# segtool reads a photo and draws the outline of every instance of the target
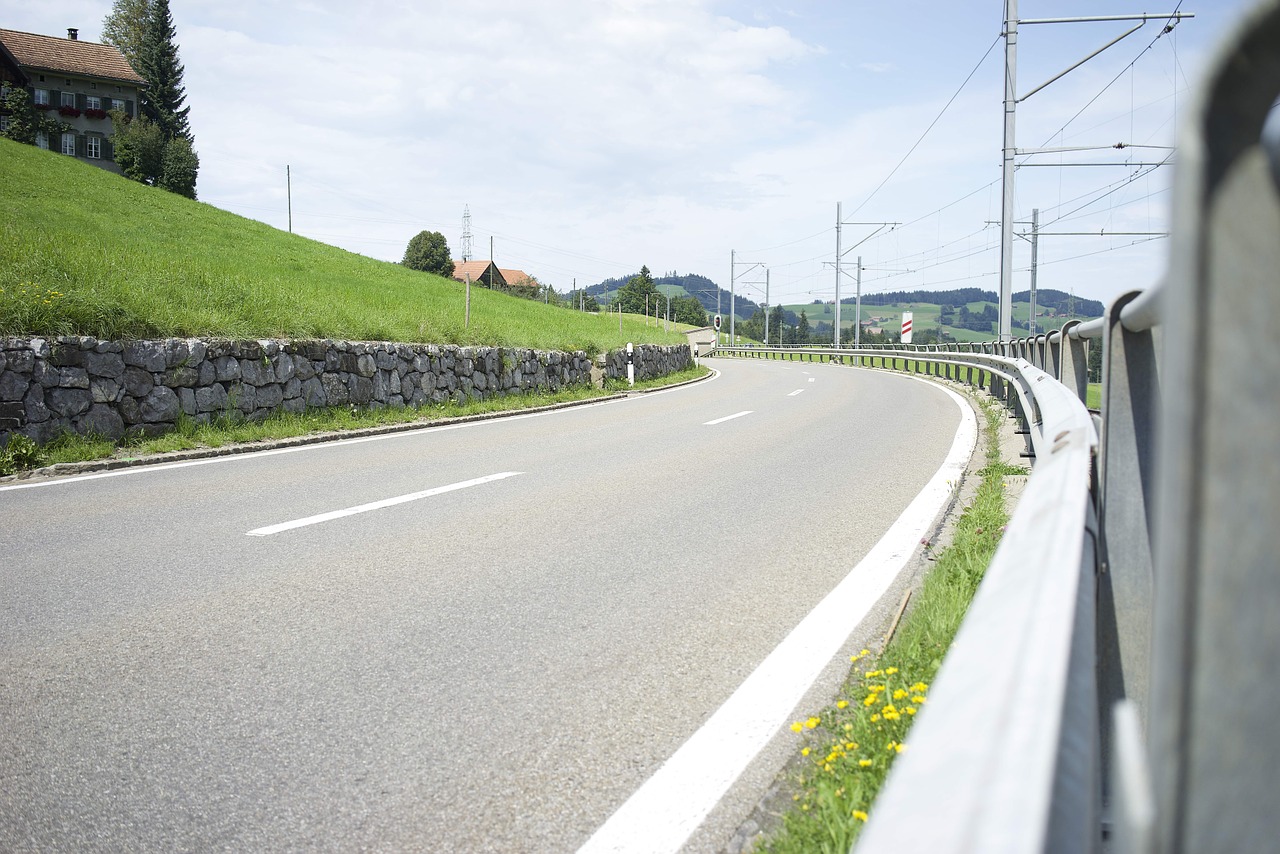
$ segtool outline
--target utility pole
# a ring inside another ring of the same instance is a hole
[[[730,321],[730,334],[731,346],[736,346],[736,336],[734,330],[734,325],[736,304],[736,266],[738,263],[749,264],[748,268],[746,272],[749,272],[756,267],[764,266],[762,262],[736,262],[736,251],[731,250],[731,298]]]
[[[857,257],[857,279],[856,302],[855,335],[855,347],[860,346],[861,310],[861,275],[863,268],[861,255]]]
[[[1036,317],[1037,303],[1036,299],[1038,252],[1039,220],[1039,208],[1033,208],[1032,215],[1030,283],[1030,302],[1029,333],[1030,337],[1034,338],[1036,333]]]
[[[1000,280],[998,341],[1003,344],[1011,339],[1012,269],[1012,244],[1014,208],[1014,156],[1016,95],[1017,25],[1017,0],[1005,0],[1004,35],[1005,39],[1004,112],[1002,155],[1002,196]]]
[[[842,220],[840,201],[837,205],[836,240],[836,252],[834,264],[836,276],[833,344],[837,349],[840,345],[841,329],[841,292],[842,260],[843,256],[878,234],[885,228],[893,229],[902,224],[898,222],[846,222]],[[869,226],[877,226],[874,231],[846,250],[842,250],[842,225]],[[858,288],[856,301],[858,316],[855,326],[855,341],[861,340],[858,332],[860,325],[860,281],[862,266],[859,255],[857,279]]]
[[[841,319],[841,266],[842,206],[841,202],[837,202],[836,230],[835,273],[835,295],[833,333],[833,346],[838,349],[840,345]]]
[[[291,194],[291,176],[290,167],[287,163],[286,168],[287,198],[288,216],[288,232],[292,234]]]
[[[769,278],[770,270],[766,267],[766,289],[764,309],[765,317],[765,340],[764,342],[767,346],[770,342],[769,335]]]
[[[1005,19],[1004,23],[1005,57],[1004,132],[1002,155],[1002,190],[999,340],[1002,344],[1011,340],[1014,196],[1015,156],[1048,153],[1056,149],[1032,149],[1020,150],[1015,147],[1015,118],[1016,106],[1141,28],[1149,20],[1166,21],[1170,28],[1183,19],[1194,17],[1194,13],[1176,11],[1164,14],[1142,14],[1018,20],[1017,0],[1005,0]],[[1139,21],[1138,24],[1019,98],[1016,92],[1017,37],[1019,25],[1078,23],[1087,22]],[[1056,164],[1061,165],[1086,165],[1082,164]]]

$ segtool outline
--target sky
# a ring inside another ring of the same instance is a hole
[[[456,261],[462,257],[463,213],[469,209],[473,257],[524,271],[561,292],[639,271],[697,273],[758,302],[789,303],[834,299],[837,205],[841,205],[842,298],[853,295],[860,256],[863,292],[999,286],[1004,49],[1002,0],[841,0],[778,2],[735,0],[171,0],[200,170],[200,201],[278,227],[298,234],[376,258],[399,262],[410,238],[423,229],[444,233]],[[1039,209],[1038,285],[1104,301],[1156,282],[1165,266],[1172,166],[1140,166],[1174,159],[1175,128],[1211,51],[1250,5],[1249,0],[1020,0],[1019,19],[1184,11],[1196,14],[1167,33],[1154,21],[1017,106],[1017,147],[1136,147],[1036,155],[1016,172],[1016,222],[1023,233]],[[1019,28],[1016,79],[1020,97],[1137,23],[1025,24]],[[0,0],[0,27],[59,36],[78,26],[81,38],[97,42],[110,0]],[[1016,238],[1014,291],[1029,285],[1030,242]]]

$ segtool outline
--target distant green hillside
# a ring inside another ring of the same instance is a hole
[[[917,332],[937,329],[952,340],[963,342],[995,340],[999,304],[995,301],[976,301],[962,304],[971,319],[969,328],[961,326],[960,305],[920,301],[880,305],[868,305],[864,297],[861,318],[870,324],[863,329],[880,329],[895,336],[900,332],[903,312],[910,310],[913,314],[913,329]],[[1099,314],[1093,315],[1077,312],[1070,316],[1066,303],[1045,308],[1038,292],[1036,332],[1060,328],[1070,317],[1083,318],[1101,316],[1101,304],[1090,300],[1077,300],[1075,308],[1098,306]],[[834,304],[827,303],[787,304],[784,309],[798,316],[803,311],[815,335],[823,330],[817,329],[820,323],[829,335],[834,319]],[[1017,297],[1028,298],[1028,293],[1015,294],[1012,319],[1014,336],[1027,335],[1030,312],[1030,301],[1020,301]],[[856,307],[841,303],[841,328],[851,336]],[[947,316],[947,322],[943,322],[943,305],[952,309]],[[937,296],[929,292],[917,292],[917,296]]]
[[[517,346],[598,352],[629,341],[684,342],[684,336],[645,326],[643,318],[624,318],[621,333],[618,318],[584,314],[473,287],[470,326],[464,330],[464,296],[462,284],[361,256],[107,173],[69,157],[0,139],[0,334],[80,334],[108,338],[179,336],[319,338]]]

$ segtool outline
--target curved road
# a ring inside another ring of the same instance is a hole
[[[583,845],[680,747],[868,552],[944,462],[961,422],[961,408],[936,386],[884,373],[813,364],[714,360],[721,377],[676,390],[548,413],[98,476],[0,488],[0,850],[341,850],[572,851]],[[718,850],[755,802],[787,750],[785,732],[687,843],[690,850]]]

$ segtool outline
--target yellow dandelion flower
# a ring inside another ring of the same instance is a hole
[[[860,767],[869,767],[873,764],[871,759],[862,759],[858,761]]]
[[[916,708],[912,706],[907,706],[904,710],[908,715],[912,715],[916,714]]]
[[[846,723],[844,726],[844,730],[847,732],[852,730],[852,728],[853,728],[851,723]]]
[[[870,717],[871,722],[877,722],[880,720],[881,716],[878,714],[874,714]]]
[[[902,689],[898,689],[893,692],[893,699],[898,700],[902,699],[908,696],[908,692]]]
[[[854,750],[858,748],[858,744],[854,742],[849,742],[845,744],[845,750]]]
[[[808,811],[809,809],[809,805],[810,804],[806,803],[801,806],[802,811]]]
[[[907,750],[907,744],[896,744],[895,747],[895,753],[901,753]]]
[[[918,704],[922,704],[926,702],[926,698],[921,695],[916,695],[911,697],[911,702]]]
[[[885,720],[890,721],[894,721],[899,719],[901,715],[896,712],[886,712],[883,716]]]
[[[886,704],[882,709],[882,713],[889,714],[893,713],[897,713],[897,709],[894,705],[890,704]]]
[[[890,667],[885,669],[884,673],[887,675],[893,675],[899,672],[896,667]]]
[[[870,650],[863,648],[860,653],[860,656],[866,656],[870,654]]]
[[[909,690],[913,692],[920,693],[927,691],[928,687],[926,683],[918,682],[911,686]]]
[[[874,685],[870,686],[869,690],[875,693],[883,693],[887,688],[883,685]]]
[[[868,817],[867,813],[864,811],[856,809],[852,811],[852,816],[857,819],[863,822],[867,821]]]
[[[810,717],[805,723],[806,727],[811,730],[815,728],[819,725],[820,721],[819,717]]]
[[[836,705],[838,709],[842,709],[846,708],[849,704],[847,700],[840,699],[842,700],[837,701]]]
[[[797,721],[792,723],[790,727],[791,730],[798,733],[802,731],[803,727],[802,723]]]
[[[829,763],[825,763],[827,764],[824,764],[824,771],[826,772],[830,772],[833,770],[833,766]]]
[[[866,671],[864,674],[864,678],[875,678],[882,675],[882,672],[879,670],[874,670],[870,671]]]
[[[874,705],[876,701],[876,695],[873,693],[867,696],[863,702],[864,706],[868,707]]]
[[[806,756],[806,757],[810,754],[811,750],[809,747],[804,747],[801,751],[802,756]]]

